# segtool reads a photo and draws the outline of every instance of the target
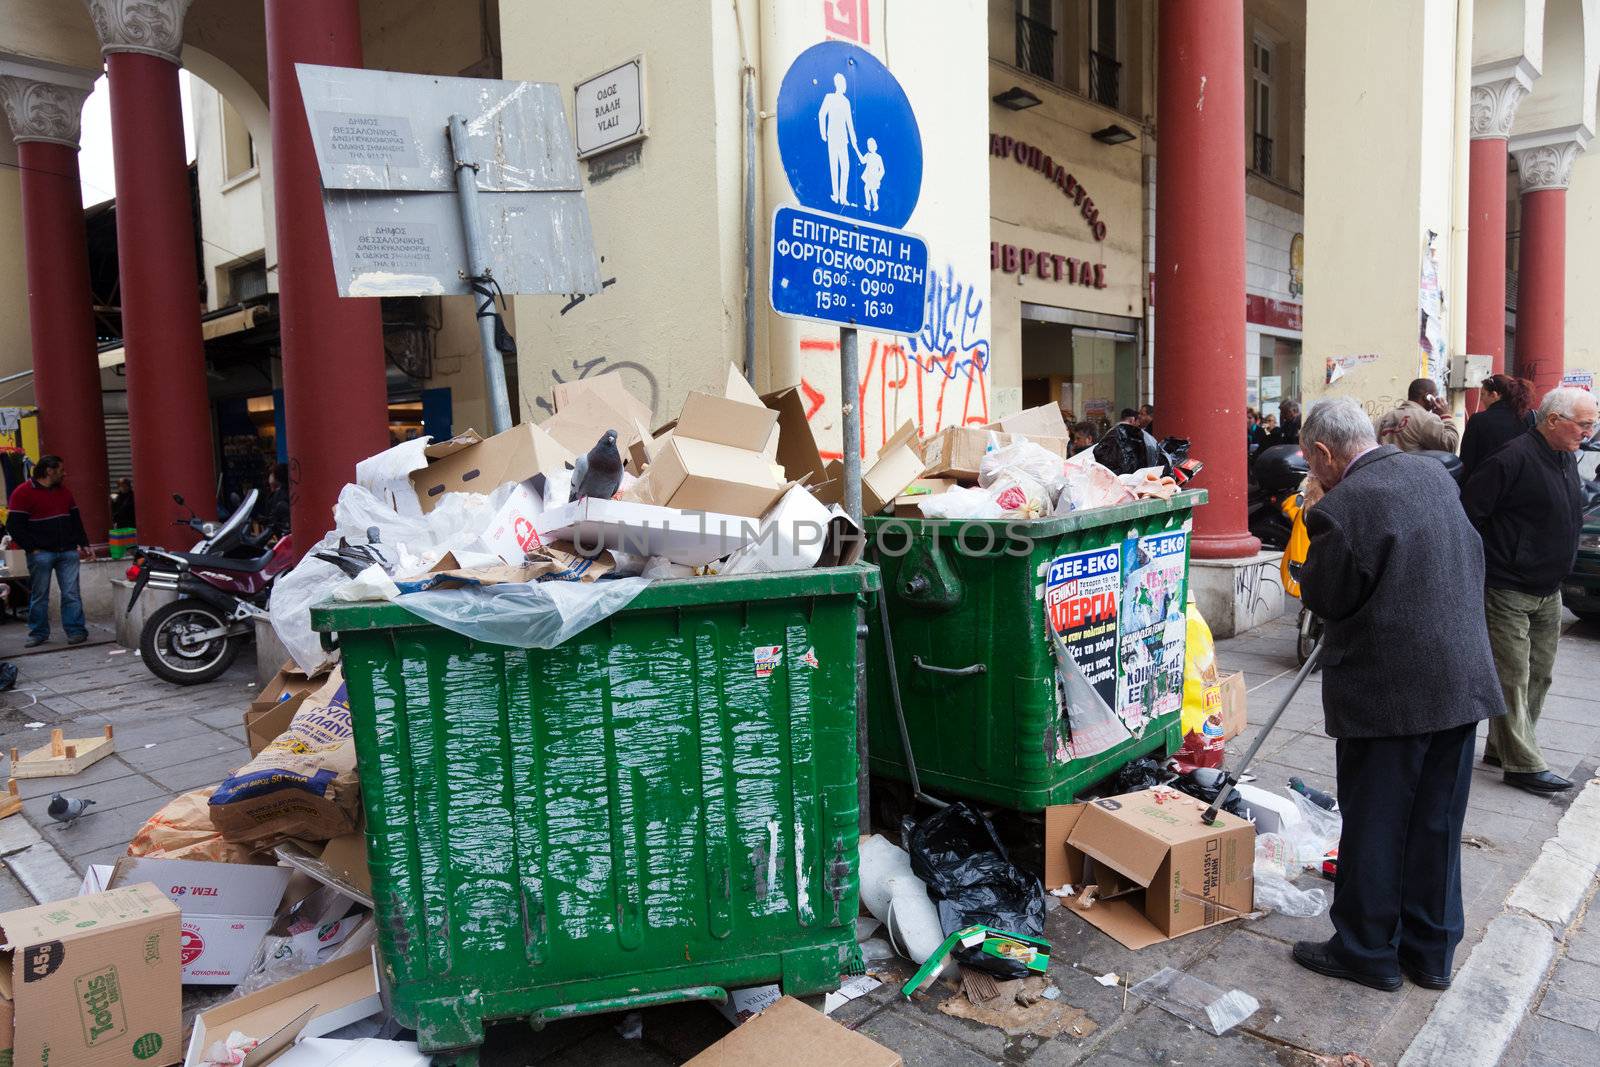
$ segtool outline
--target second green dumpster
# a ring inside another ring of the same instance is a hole
[[[1181,711],[1190,519],[1206,492],[1190,490],[1167,500],[1148,500],[1038,521],[942,520],[884,517],[869,520],[869,533],[883,581],[907,736],[923,789],[1030,812],[1074,800],[1078,792],[1144,754],[1170,755],[1181,747]],[[870,769],[877,776],[910,781],[896,713],[879,612],[870,611],[867,647]],[[1075,736],[1057,695],[1056,666],[1047,626],[1054,626],[1084,677],[1121,721],[1092,737],[1082,727]]]

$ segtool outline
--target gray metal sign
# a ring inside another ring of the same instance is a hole
[[[337,284],[342,296],[467,295],[469,276],[487,274],[508,294],[596,293],[600,288],[599,270],[577,163],[558,87],[548,83],[482,80],[296,64],[324,191],[324,205]],[[458,165],[472,168],[486,264],[469,263],[457,178]],[[464,119],[465,144],[453,147],[448,129],[453,114]]]

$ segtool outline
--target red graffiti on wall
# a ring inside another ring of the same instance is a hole
[[[822,0],[824,24],[827,32],[840,38],[866,45],[870,43],[869,13],[869,0]]]
[[[965,357],[955,348],[941,355],[911,353],[902,343],[869,339],[862,368],[857,401],[864,418],[862,453],[864,458],[880,449],[907,418],[915,423],[920,435],[927,437],[949,426],[982,425],[990,422],[985,363]],[[826,360],[830,371],[837,361],[838,341],[830,339],[805,337],[799,344],[802,355],[802,371],[808,355]],[[814,421],[828,399],[825,393],[804,376],[799,384],[807,405],[807,418]],[[820,449],[823,459],[842,459],[840,450]]]

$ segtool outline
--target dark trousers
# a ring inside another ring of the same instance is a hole
[[[1460,872],[1460,838],[1469,794],[1474,747],[1475,723],[1444,731],[1401,737],[1342,739],[1337,741],[1337,785],[1343,824],[1331,918],[1336,932],[1329,949],[1344,965],[1380,976],[1398,976],[1400,963],[1432,976],[1448,977],[1464,927]]]

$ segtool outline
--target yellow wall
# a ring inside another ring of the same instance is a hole
[[[15,147],[9,136],[9,128],[0,124],[0,184],[0,377],[30,369],[32,364],[23,239],[23,222],[21,206],[19,172],[15,169],[17,157]],[[22,406],[34,403],[31,378],[0,385],[0,406]]]
[[[1380,0],[1307,5],[1304,366],[1303,388],[1308,400],[1326,392],[1354,395],[1376,412],[1390,407],[1422,369],[1418,340],[1419,284],[1427,230],[1437,233],[1438,267],[1448,307],[1465,298],[1464,286],[1451,278],[1451,161],[1458,102],[1454,76],[1455,0],[1424,0],[1403,4]],[[1376,356],[1355,365],[1331,387],[1325,385],[1327,358]],[[1462,337],[1451,336],[1448,343],[1458,352]]]
[[[1600,152],[1592,151],[1579,155],[1573,167],[1570,186],[1567,194],[1565,370],[1600,374],[1600,301],[1594,298],[1600,291],[1600,259],[1588,252],[1600,231]],[[1517,178],[1513,175],[1511,181],[1514,187]]]

